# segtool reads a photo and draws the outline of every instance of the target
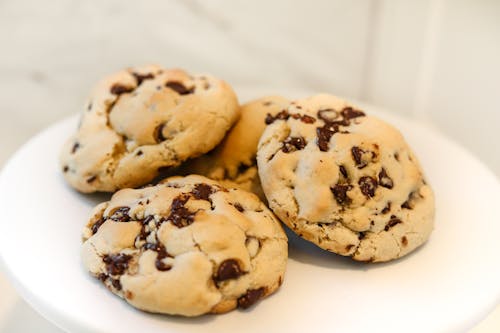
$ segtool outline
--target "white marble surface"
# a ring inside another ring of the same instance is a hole
[[[267,1],[220,0],[150,1],[137,2],[118,0],[90,1],[62,0],[41,1],[19,0],[0,0],[0,167],[24,141],[54,121],[78,111],[92,83],[105,74],[125,66],[153,62],[214,73],[239,88],[269,87],[269,93],[293,90],[331,92],[360,99],[430,121],[471,150],[500,175],[500,155],[490,143],[500,140],[498,125],[500,121],[500,61],[500,2],[492,0],[471,1],[425,0],[420,2],[381,0],[348,2],[338,0],[292,1],[281,0]],[[0,275],[0,332],[60,332],[41,318],[18,296],[4,277]],[[475,333],[500,332],[500,308],[473,332]]]

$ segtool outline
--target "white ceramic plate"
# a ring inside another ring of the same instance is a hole
[[[63,181],[57,159],[62,143],[74,129],[77,121],[76,117],[60,122],[37,136],[19,150],[4,169],[0,177],[0,252],[12,280],[23,297],[39,312],[60,327],[71,332],[149,332],[239,332],[448,332],[465,331],[481,320],[500,299],[500,243],[497,238],[500,233],[500,187],[495,176],[473,157],[429,127],[397,117],[378,113],[383,117],[399,127],[420,158],[430,182],[435,190],[437,203],[436,228],[428,243],[414,253],[400,260],[385,264],[362,264],[321,250],[295,237],[290,236],[290,257],[285,281],[280,291],[248,311],[237,310],[225,315],[213,315],[190,319],[148,314],[136,310],[104,288],[100,282],[90,277],[82,267],[79,256],[80,232],[92,207],[98,202],[107,199],[105,195],[82,195],[70,189]]]

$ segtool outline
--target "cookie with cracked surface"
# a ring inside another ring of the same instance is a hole
[[[218,181],[226,187],[234,187],[243,189],[257,194],[261,200],[265,200],[257,170],[256,159],[258,141],[265,128],[266,123],[266,119],[270,119],[287,107],[289,101],[281,96],[270,96],[257,99],[242,105],[240,118],[228,133],[223,141],[212,151],[195,159],[189,161],[182,165],[179,170],[183,175],[194,174],[199,174]]]
[[[150,181],[158,175],[160,169],[176,166],[189,158],[196,157],[213,149],[222,139],[239,115],[238,101],[232,89],[224,82],[213,77],[204,75],[191,75],[180,69],[167,69],[157,66],[146,66],[124,70],[107,77],[96,86],[83,112],[78,130],[66,143],[61,154],[60,161],[64,176],[68,183],[79,191],[88,193],[98,191],[111,192],[121,188],[140,186]]]
[[[379,262],[392,260],[407,254],[425,242],[433,229],[434,209],[434,199],[432,190],[426,182],[417,159],[399,131],[392,126],[375,117],[366,115],[363,111],[336,97],[324,94],[293,102],[283,115],[269,124],[260,139],[257,157],[260,179],[270,206],[279,218],[300,236],[324,249],[361,261]]]
[[[159,184],[141,189],[124,189],[114,194],[111,200],[96,206],[83,232],[82,256],[85,267],[113,292],[135,307],[150,312],[189,316],[196,316],[208,313],[224,313],[237,307],[247,308],[262,298],[276,291],[283,281],[287,258],[287,238],[280,224],[272,212],[253,194],[239,189],[226,189],[218,183],[201,176],[167,178]]]

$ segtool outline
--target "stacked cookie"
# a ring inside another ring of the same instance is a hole
[[[264,97],[239,107],[235,94],[226,83],[208,75],[191,75],[181,70],[168,70],[155,65],[125,70],[108,77],[98,84],[87,103],[77,133],[67,141],[61,156],[62,171],[68,183],[81,192],[116,191],[111,200],[96,206],[83,232],[82,258],[86,268],[112,291],[134,306],[145,311],[189,316],[227,312],[237,307],[246,308],[278,289],[283,280],[287,258],[287,239],[279,220],[300,236],[326,250],[361,261],[378,262],[396,259],[412,251],[427,240],[433,226],[434,198],[416,158],[398,130],[388,124],[333,96],[321,94],[293,102],[278,96]],[[158,175],[170,176],[157,183]]]

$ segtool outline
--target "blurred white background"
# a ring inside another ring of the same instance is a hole
[[[53,0],[49,1],[0,0],[0,167],[24,141],[55,121],[78,112],[92,84],[104,75],[127,66],[153,62],[168,66],[183,67],[196,72],[209,72],[228,81],[238,92],[253,89],[275,93],[291,91],[328,92],[361,100],[428,123],[460,143],[500,175],[500,149],[495,146],[500,139],[500,1],[493,0],[349,1],[334,0],[260,1],[227,0],[141,1],[108,0],[103,1]],[[60,332],[35,314],[15,293],[4,278],[0,277],[0,332]],[[500,309],[474,331],[478,332],[500,332]],[[445,156],[435,163],[447,163]]]

